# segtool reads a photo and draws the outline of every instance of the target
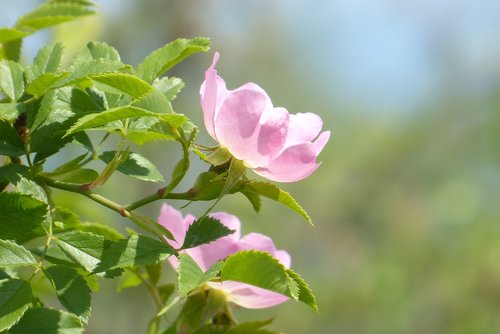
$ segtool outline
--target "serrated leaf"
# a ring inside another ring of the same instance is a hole
[[[123,239],[123,235],[116,230],[107,225],[98,223],[88,222],[77,224],[76,228],[80,231],[84,232],[88,232],[96,234],[103,236],[106,240],[113,241],[117,241]]]
[[[21,239],[32,232],[35,229],[45,220],[47,211],[47,205],[44,203],[29,196],[17,193],[12,193],[0,192],[0,239]]]
[[[71,21],[79,17],[86,16],[93,14],[95,12],[86,6],[81,4],[70,2],[52,2],[43,4],[31,12],[20,18],[16,23],[16,27],[27,28],[37,30],[45,28],[65,22]]]
[[[36,260],[30,252],[22,246],[17,244],[14,242],[0,239],[0,267],[10,267],[25,266],[34,265],[38,262]]]
[[[23,75],[24,71],[22,67],[17,63],[13,61],[7,60],[2,60],[0,63],[0,90],[4,92],[10,99],[12,101],[18,101],[24,93],[24,80]]]
[[[174,77],[166,78],[168,77],[162,77],[164,78],[156,79],[153,81],[152,85],[164,95],[169,102],[173,101],[176,97],[179,92],[184,88],[185,84],[181,79]]]
[[[92,272],[100,261],[104,250],[106,247],[106,243],[104,237],[100,235],[88,232],[76,231],[72,231],[55,237],[57,244],[66,255],[74,261],[82,266],[87,272]]]
[[[43,188],[33,181],[28,179],[24,177],[19,176],[16,180],[13,180],[14,190],[17,193],[23,194],[31,197],[39,201],[47,204],[48,202],[47,196]]]
[[[292,298],[297,300],[297,283],[289,277],[287,270],[279,261],[266,252],[252,250],[250,251],[240,251],[229,256],[222,267],[220,276],[223,281],[230,280],[245,283],[278,293]]]
[[[0,155],[11,156],[20,156],[25,154],[24,145],[23,141],[21,137],[17,131],[5,120],[0,120]]]
[[[185,237],[184,242],[181,248],[182,249],[192,248],[202,244],[206,244],[216,240],[220,238],[231,234],[235,232],[224,225],[217,219],[210,217],[206,216],[197,220],[190,225],[186,233]]]
[[[9,28],[5,27],[6,28],[0,28],[0,43],[3,43],[12,41],[20,39],[31,34],[31,32],[27,31],[25,31],[13,28]]]
[[[57,43],[55,44],[46,46],[39,51],[35,57],[32,65],[28,66],[26,70],[27,81],[31,82],[43,74],[56,72],[59,68],[61,63],[63,48],[62,44]]]
[[[143,145],[149,142],[159,140],[176,140],[176,136],[169,134],[160,132],[144,130],[129,130],[127,133],[127,138],[133,142],[138,145]]]
[[[118,165],[117,170],[124,174],[144,181],[157,182],[163,182],[164,178],[163,177],[155,165],[151,161],[140,155],[136,153],[130,153],[125,161]],[[115,151],[107,151],[102,154],[99,158],[107,164],[111,162],[115,154]]]
[[[315,296],[313,295],[312,291],[309,286],[302,277],[292,270],[287,268],[287,273],[290,278],[294,280],[297,285],[298,291],[298,300],[313,308],[314,310],[318,311],[316,300]]]
[[[60,73],[46,73],[42,74],[29,83],[26,87],[26,92],[34,96],[41,96],[48,90],[54,87],[61,81],[68,76],[69,76],[69,72],[64,72]]]
[[[52,109],[55,102],[56,92],[54,91],[50,91],[45,94],[41,100],[39,108],[37,108],[28,113],[28,126],[31,132],[34,132],[46,119]]]
[[[187,254],[180,254],[179,257],[178,280],[178,284],[179,294],[182,297],[186,296],[189,292],[216,277],[220,271],[224,263],[221,261],[216,262],[214,265],[205,272],[203,272],[195,261]]]
[[[29,333],[44,334],[78,334],[83,333],[84,329],[79,319],[73,314],[49,308],[33,308],[26,311],[26,312],[17,325],[16,325],[9,330],[9,334],[25,334]]]
[[[264,182],[252,181],[243,188],[243,193],[248,192],[254,192],[265,197],[269,198],[282,204],[294,211],[301,216],[308,222],[313,225],[312,221],[307,213],[290,194],[284,191],[275,185],[270,183]]]
[[[104,251],[101,262],[93,272],[100,272],[118,268],[124,268],[134,266],[155,264],[174,254],[175,250],[164,242],[144,236],[131,235],[128,239],[120,240],[114,243]]]
[[[149,84],[137,77],[129,74],[118,72],[110,72],[91,76],[91,79],[95,82],[101,84],[97,87],[100,89],[106,91],[106,86],[113,88],[112,93],[124,93],[136,99],[140,98],[154,90],[154,88]]]
[[[19,116],[22,112],[22,108],[23,108],[22,104],[12,103],[0,103],[0,119],[4,119],[11,122],[15,121]]]
[[[70,70],[71,70],[69,75],[63,78],[52,86],[56,88],[72,85],[81,81],[90,80],[91,77],[103,73],[117,71],[125,68],[126,66],[120,62],[103,59],[95,59],[90,61],[79,64],[75,67],[71,67]]]
[[[113,47],[104,42],[94,41],[90,41],[86,46],[86,47],[76,54],[73,61],[73,65],[75,66],[94,60],[100,59],[112,62],[120,63],[121,61],[119,54]]]
[[[31,303],[32,293],[30,285],[25,281],[18,279],[6,279],[0,281],[0,331],[3,331],[13,326],[21,317],[25,312]]]
[[[151,82],[173,66],[181,61],[185,58],[194,53],[202,51],[208,51],[210,46],[210,39],[198,37],[199,38],[187,39],[178,39],[156,50],[146,57],[141,64],[138,65],[136,73],[139,77],[148,82]]]
[[[30,171],[30,169],[26,166],[18,164],[12,163],[11,164],[0,166],[0,182],[13,182],[16,180],[18,180],[20,175],[27,175]]]
[[[88,322],[90,314],[91,302],[91,291],[83,277],[74,269],[63,266],[59,266],[55,265],[44,269],[45,274],[47,275],[55,289],[58,298],[62,305],[70,312],[74,314],[84,322]]]

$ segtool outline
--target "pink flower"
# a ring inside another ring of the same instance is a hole
[[[219,59],[219,54],[215,53],[212,65],[205,71],[205,80],[201,87],[200,92],[205,125],[210,135],[223,147],[227,148],[234,157],[243,161],[247,167],[251,168],[258,174],[268,179],[280,182],[294,182],[305,178],[320,166],[315,160],[331,136],[329,131],[320,132],[322,127],[322,120],[317,114],[309,113],[289,114],[286,109],[279,107],[274,107],[270,99],[264,90],[254,83],[248,83],[233,90],[227,90],[224,80],[218,76],[215,67]]]
[[[242,250],[258,250],[268,252],[283,264],[286,268],[290,267],[291,258],[285,250],[277,250],[271,238],[261,234],[251,233],[240,239],[240,222],[237,217],[223,212],[211,213],[210,216],[219,220],[229,228],[235,230],[233,234],[218,239],[208,244],[204,244],[193,248],[181,251],[180,253],[186,253],[197,263],[201,270],[205,271],[218,261],[227,257],[232,254]],[[209,282],[208,285],[212,288],[224,291],[229,301],[246,308],[265,308],[277,305],[286,301],[288,297],[277,293],[243,283],[232,281],[225,281],[221,282]],[[172,232],[175,240],[166,240],[172,247],[179,248],[183,244],[187,229],[194,222],[195,217],[191,215],[183,217],[181,212],[165,203],[162,207],[158,222]],[[178,259],[174,256],[170,256],[169,261],[174,268],[178,268]]]

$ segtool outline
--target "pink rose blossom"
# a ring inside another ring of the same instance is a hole
[[[243,161],[247,167],[251,168],[258,174],[268,179],[280,182],[294,182],[305,178],[319,167],[316,158],[329,140],[330,132],[326,130],[320,134],[322,126],[322,120],[317,114],[309,113],[289,114],[286,109],[279,107],[274,107],[270,99],[264,90],[254,83],[248,83],[233,90],[228,90],[223,79],[217,75],[215,67],[219,59],[219,54],[215,53],[212,65],[205,71],[205,80],[201,87],[200,92],[205,125],[209,133],[222,147],[226,148],[235,157]]]
[[[242,250],[255,250],[266,251],[282,263],[286,268],[290,267],[291,258],[285,250],[277,250],[272,240],[267,236],[257,233],[250,233],[240,239],[240,222],[237,217],[223,212],[210,213],[210,216],[219,220],[229,228],[236,231],[232,234],[218,239],[208,244],[204,244],[196,247],[181,251],[180,253],[186,253],[197,263],[201,270],[205,271],[218,261],[227,257],[232,254]],[[222,282],[208,282],[209,287],[225,292],[229,301],[246,308],[260,309],[277,305],[286,301],[288,297],[277,293],[243,283],[232,281],[224,281]],[[195,217],[191,215],[183,217],[181,212],[166,204],[162,206],[158,222],[173,233],[175,240],[166,240],[174,249],[182,246],[188,227],[194,222]],[[174,268],[178,268],[178,259],[174,256],[170,256],[169,261]]]

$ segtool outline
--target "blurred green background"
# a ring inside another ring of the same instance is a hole
[[[322,116],[325,128],[333,131],[332,139],[321,155],[322,167],[308,179],[294,184],[283,184],[309,212],[317,226],[312,228],[281,206],[267,200],[258,216],[241,195],[227,196],[217,208],[241,216],[244,232],[258,231],[272,236],[279,248],[287,249],[292,255],[293,267],[309,282],[319,301],[319,315],[294,301],[275,308],[257,311],[236,310],[241,319],[255,319],[278,315],[272,328],[288,333],[390,334],[445,333],[500,333],[500,112],[500,2],[492,0],[323,0],[297,1],[241,0],[143,0],[98,1],[102,15],[28,38],[25,46],[27,62],[41,45],[54,38],[65,42],[68,54],[77,51],[89,39],[102,39],[117,48],[125,61],[135,65],[151,51],[178,37],[206,36],[212,38],[213,48],[222,54],[218,69],[230,89],[252,80],[266,89],[276,106],[284,106],[291,112],[314,112]],[[144,288],[130,289],[116,295],[113,282],[104,282],[100,292],[94,296],[88,333],[143,333],[154,308]],[[198,142],[212,143],[203,128],[197,91],[213,54],[195,55],[168,74],[184,78],[188,85],[174,103],[176,111],[188,115],[203,129]],[[87,220],[105,220],[123,230],[126,221],[80,197],[57,192],[57,199],[73,208]],[[117,176],[102,190],[123,203],[155,190],[155,186],[136,183],[124,186],[126,180]],[[179,154],[174,144],[155,144],[144,147],[142,151],[168,175]],[[4,1],[0,3],[1,26],[7,25],[38,2],[25,0],[14,4]],[[187,189],[198,172],[206,168],[193,157],[193,169],[181,188]],[[144,208],[144,213],[157,217],[159,203]],[[201,213],[208,204],[189,206],[184,212]],[[75,154],[72,149],[63,151],[53,166]],[[165,265],[167,275],[174,275]]]

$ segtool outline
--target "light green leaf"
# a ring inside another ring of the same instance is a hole
[[[26,70],[27,81],[30,82],[42,75],[42,74],[51,73],[58,71],[60,66],[63,52],[63,47],[61,43],[57,43],[53,45],[46,46],[39,51],[35,57],[32,65],[28,66]]]
[[[11,334],[25,334],[29,333],[44,334],[79,334],[85,332],[79,319],[73,314],[49,308],[33,308],[26,311],[26,312],[17,325],[10,329],[8,333]]]
[[[188,229],[185,236],[184,242],[181,249],[193,248],[202,244],[206,244],[216,240],[220,238],[231,234],[235,232],[224,225],[218,220],[211,217],[205,216],[192,223]]]
[[[77,225],[76,228],[80,231],[85,232],[89,232],[103,236],[106,240],[113,241],[117,241],[123,239],[123,235],[116,230],[107,225],[99,223],[89,222],[85,222]]]
[[[88,8],[88,6],[72,2],[63,2],[59,1],[57,2],[52,2],[43,4],[31,12],[19,19],[16,23],[16,27],[28,28],[36,30],[45,28],[65,22],[71,21],[79,17],[94,14],[94,11]]]
[[[209,50],[210,44],[210,39],[198,37],[199,38],[187,39],[178,39],[153,52],[144,59],[142,63],[138,65],[136,73],[139,77],[148,82],[153,82],[153,80],[181,61],[185,58],[194,53],[202,51],[205,52]]]
[[[105,59],[95,59],[90,61],[82,63],[70,68],[70,74],[57,81],[57,82],[52,85],[57,88],[72,85],[83,81],[90,80],[92,76],[108,72],[112,72],[124,69],[126,66],[120,62],[112,61]]]
[[[2,60],[0,63],[0,90],[4,92],[10,99],[12,101],[18,101],[24,93],[24,87],[23,68],[17,63],[13,61],[7,60]]]
[[[44,203],[29,196],[17,193],[11,193],[1,192],[0,195],[0,239],[21,239],[28,235],[44,221],[47,210],[47,205]]]
[[[0,281],[0,331],[3,331],[13,326],[21,317],[26,311],[31,302],[32,296],[32,291],[30,285],[25,281],[18,279],[5,279]]]
[[[44,269],[44,272],[50,280],[56,291],[57,296],[62,305],[70,312],[74,314],[84,322],[88,322],[90,314],[91,302],[91,292],[84,278],[78,274],[76,270],[65,266],[59,266],[55,265]]]
[[[131,235],[128,239],[120,240],[114,243],[104,251],[101,262],[93,272],[100,272],[118,268],[124,268],[134,266],[155,264],[167,258],[175,253],[175,250],[165,242],[157,240],[144,236]]]
[[[23,105],[22,104],[12,103],[0,103],[0,120],[3,119],[12,122],[16,120],[22,112]]]
[[[167,78],[166,76],[162,78],[154,80],[152,85],[164,95],[169,102],[173,101],[176,97],[179,92],[184,88],[185,84],[181,79],[174,77]]]
[[[243,188],[242,192],[253,192],[278,202],[284,205],[290,209],[294,211],[301,216],[308,222],[313,225],[312,221],[307,213],[297,202],[290,194],[284,191],[275,185],[270,183],[264,182],[252,181],[247,184]]]
[[[81,184],[90,183],[94,181],[99,176],[98,172],[92,169],[84,168],[79,168],[62,173],[55,174],[49,173],[45,173],[45,175],[59,181]]]
[[[179,257],[178,280],[178,284],[179,294],[182,297],[186,296],[189,292],[216,277],[220,271],[224,263],[221,261],[216,262],[207,272],[203,272],[197,264],[189,255],[185,254],[180,254]]]
[[[0,155],[11,156],[20,156],[25,154],[24,144],[22,139],[18,132],[11,126],[9,122],[0,119]]]
[[[0,28],[0,43],[3,43],[12,41],[20,39],[31,34],[32,33],[28,31],[24,31],[17,29],[4,27],[6,28]]]
[[[35,131],[39,126],[43,124],[52,109],[55,102],[56,96],[56,91],[51,91],[44,95],[41,101],[39,108],[34,108],[36,109],[28,111],[28,126],[31,132]]]
[[[0,239],[0,267],[10,267],[25,266],[34,265],[38,262],[36,260],[30,252],[22,246],[17,244],[14,242]]]
[[[302,277],[292,270],[287,268],[287,273],[290,278],[294,280],[297,285],[298,291],[298,300],[313,308],[316,312],[318,309],[315,296],[313,295],[312,291],[309,286]]]
[[[55,237],[57,244],[66,255],[74,261],[82,266],[87,272],[92,272],[100,261],[106,245],[104,237],[100,235],[88,232],[76,231],[72,231]]]
[[[144,130],[129,130],[127,133],[127,138],[133,142],[138,145],[143,145],[149,142],[157,140],[176,140],[176,136],[167,132],[160,132]],[[164,124],[159,122],[158,122],[158,124]]]
[[[117,285],[116,290],[117,288],[117,292],[121,292],[126,289],[129,288],[136,287],[142,284],[144,279],[147,279],[147,275],[143,274],[136,273],[131,270],[127,270],[120,278]],[[143,275],[143,279],[142,279],[137,275]]]
[[[139,78],[130,74],[123,73],[119,72],[110,72],[91,76],[91,79],[95,82],[101,84],[96,87],[101,90],[106,91],[108,86],[112,88],[111,93],[124,93],[136,99],[140,98],[154,90],[152,86]]]
[[[242,251],[235,253],[227,258],[221,270],[221,277],[222,281],[229,280],[245,283],[278,293],[298,300],[298,291],[297,283],[288,275],[287,270],[279,261],[266,252],[251,250],[249,251]]]
[[[94,41],[90,41],[86,46],[86,47],[76,54],[73,61],[73,65],[76,66],[94,60],[100,59],[112,62],[121,63],[121,60],[119,54],[116,49],[104,42]]]
[[[42,95],[48,90],[54,87],[61,81],[69,75],[69,72],[57,73],[59,74],[51,73],[46,73],[42,74],[29,83],[26,87],[26,91],[30,94],[37,97]]]
[[[130,153],[125,161],[118,165],[117,170],[124,174],[144,181],[157,182],[163,182],[164,178],[163,177],[155,165],[151,161],[140,155],[136,153]],[[115,154],[115,151],[107,151],[102,154],[99,158],[106,163],[110,163],[113,158]]]

